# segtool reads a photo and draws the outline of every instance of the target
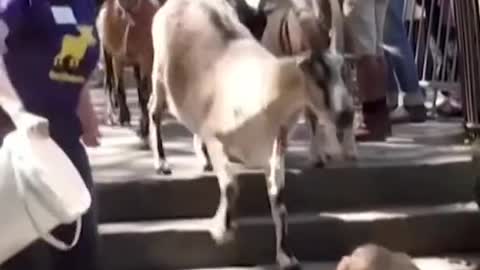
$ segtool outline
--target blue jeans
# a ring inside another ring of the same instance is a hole
[[[71,250],[67,252],[61,252],[45,246],[42,241],[38,241],[14,257],[5,264],[0,267],[3,270],[51,270],[98,270],[97,251],[97,222],[96,203],[90,164],[85,149],[78,139],[72,139],[64,140],[53,138],[70,159],[79,172],[92,195],[92,205],[90,209],[82,218],[82,227],[81,236],[77,245]],[[69,225],[60,226],[53,231],[53,234],[64,241],[70,242],[74,233],[74,226]]]
[[[405,101],[406,105],[416,105],[423,104],[425,95],[419,85],[419,81],[417,69],[414,58],[413,49],[408,41],[406,28],[402,18],[405,0],[391,0],[389,4],[386,17],[384,35],[385,54],[388,65],[387,75],[388,77],[388,91],[394,91],[398,94],[399,90],[405,93]]]

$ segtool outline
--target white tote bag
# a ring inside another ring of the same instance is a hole
[[[84,184],[80,175],[65,153],[61,150],[51,138],[31,134],[26,130],[17,130],[7,135],[0,151],[0,265],[24,249],[35,241],[41,239],[60,250],[68,250],[75,246],[79,239],[81,228],[81,217],[90,208],[91,198],[88,190]],[[49,233],[60,224],[69,224],[76,221],[76,230],[69,245],[64,243]]]

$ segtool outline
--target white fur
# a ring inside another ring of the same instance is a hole
[[[285,160],[287,134],[288,130],[297,120],[301,112],[306,106],[311,107],[327,126],[335,130],[335,126],[328,114],[322,92],[310,87],[311,83],[306,77],[299,65],[302,61],[295,57],[277,58],[256,41],[250,33],[240,22],[232,7],[225,0],[170,0],[158,11],[153,20],[152,30],[154,49],[154,60],[152,77],[153,91],[149,106],[153,130],[158,123],[152,120],[161,112],[161,106],[166,99],[170,111],[192,132],[198,136],[206,145],[211,158],[213,168],[218,178],[221,192],[220,201],[211,230],[212,235],[219,244],[232,238],[232,228],[225,222],[227,214],[232,214],[238,195],[238,183],[231,167],[231,160],[239,161],[250,167],[259,167],[265,170],[269,196],[276,230],[277,250],[277,261],[283,269],[297,264],[295,257],[286,255],[289,248],[279,246],[284,239],[286,208],[282,196],[285,188]],[[152,143],[156,142],[152,131]],[[341,153],[340,147],[336,152]],[[336,136],[329,137],[336,140]]]

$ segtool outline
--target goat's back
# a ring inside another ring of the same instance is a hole
[[[192,120],[182,117],[181,111],[208,122],[208,115],[216,115],[215,110],[224,110],[232,97],[238,99],[241,94],[245,99],[254,89],[258,89],[265,71],[276,63],[276,59],[257,42],[245,26],[241,24],[233,9],[226,1],[220,0],[197,1],[193,0],[178,0],[167,2],[156,14],[152,27],[157,69],[162,75],[163,80],[171,95],[167,96],[172,112],[189,126],[189,122],[199,123],[198,119]]]
[[[121,57],[124,61],[132,63],[141,63],[149,74],[153,54],[151,28],[153,17],[160,6],[165,1],[140,0],[139,5],[134,11],[124,9],[118,2],[111,0],[107,0],[103,5],[97,17],[97,25],[102,43],[106,50],[117,57]],[[125,11],[133,22],[129,27]]]
[[[167,2],[156,14],[153,23],[152,32],[155,53],[154,72],[158,72],[166,88],[168,105],[172,113],[192,131],[204,137],[213,136],[222,136],[231,143],[252,142],[244,139],[250,135],[260,144],[271,145],[270,141],[282,123],[292,115],[292,110],[302,107],[299,103],[305,101],[302,97],[303,77],[295,62],[290,59],[277,59],[262,46],[239,21],[233,9],[225,0],[177,0]],[[245,149],[251,146],[236,145],[231,148]],[[240,153],[236,156],[244,159],[251,159]],[[253,153],[257,152],[248,150],[243,153]],[[258,159],[266,159],[259,154]],[[267,153],[269,149],[260,151]]]

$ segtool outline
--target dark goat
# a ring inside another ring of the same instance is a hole
[[[148,148],[148,140],[149,130],[147,105],[151,92],[151,74],[153,58],[153,48],[150,28],[154,14],[163,3],[159,3],[152,0],[106,0],[103,4],[97,18],[97,26],[102,44],[105,64],[105,90],[108,97],[108,119],[110,123],[114,123],[114,110],[118,105],[119,111],[119,123],[122,125],[130,123],[130,112],[127,103],[123,74],[125,66],[134,66],[134,73],[137,85],[139,103],[141,111],[140,126],[138,134],[143,140],[144,145]],[[163,144],[160,127],[153,131],[157,134],[157,145],[160,155],[165,159]],[[170,175],[170,170],[166,164],[159,172]]]

